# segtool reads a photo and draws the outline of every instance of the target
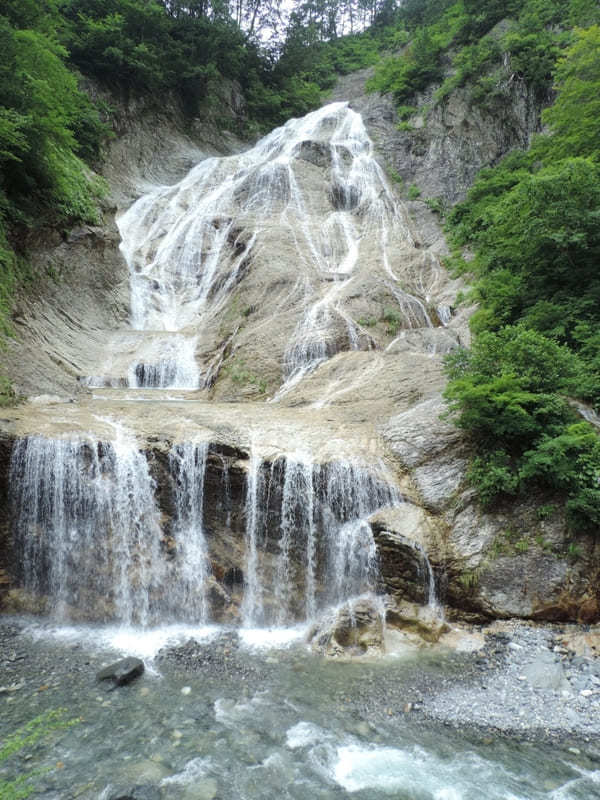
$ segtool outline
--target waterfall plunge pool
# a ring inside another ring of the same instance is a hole
[[[94,677],[103,665],[136,648],[135,641],[106,628],[56,628],[19,618],[4,618],[0,628],[3,691],[0,695],[0,736],[5,736],[47,709],[65,708],[67,717],[81,720],[66,730],[52,732],[0,765],[0,778],[40,769],[33,796],[47,800],[75,798],[182,798],[186,800],[324,799],[476,800],[573,800],[600,797],[600,764],[593,743],[570,748],[495,736],[462,726],[436,725],[418,711],[424,695],[456,682],[468,682],[473,659],[457,653],[443,655],[438,651],[415,651],[375,660],[329,661],[310,652],[297,633],[277,642],[264,637],[260,648],[250,632],[244,640],[235,629],[209,628],[195,631],[195,640],[182,644],[193,631],[168,629],[137,639],[137,652],[149,656],[162,644],[171,646],[149,661],[145,674],[135,683],[109,692]]]

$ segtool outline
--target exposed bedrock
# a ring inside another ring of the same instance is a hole
[[[592,621],[599,619],[600,546],[590,538],[570,536],[560,511],[537,512],[536,497],[485,514],[464,479],[472,452],[461,432],[445,418],[443,355],[469,343],[469,308],[456,301],[465,285],[447,274],[442,262],[447,250],[438,217],[421,201],[405,202],[385,172],[390,168],[429,197],[462,198],[476,171],[515,146],[524,146],[539,124],[539,105],[518,80],[507,87],[507,107],[475,112],[460,89],[408,131],[398,131],[392,100],[364,94],[365,72],[341,79],[333,104],[277,130],[250,148],[198,124],[192,140],[168,114],[156,117],[135,106],[123,108],[105,171],[111,189],[100,224],[30,242],[36,289],[20,298],[14,313],[15,334],[5,360],[16,389],[30,400],[3,412],[0,424],[0,588],[14,605],[39,610],[42,597],[58,616],[89,616],[133,622],[180,618],[184,608],[196,618],[269,625],[309,618],[366,591],[388,595],[388,621],[406,629],[426,623],[410,604],[430,609],[444,603],[450,615],[478,619],[498,617]],[[380,634],[365,605],[363,630],[353,634],[344,613],[334,624],[336,647],[369,649]]]

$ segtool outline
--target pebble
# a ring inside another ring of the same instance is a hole
[[[184,686],[183,688],[182,686],[181,693],[183,695],[187,695],[191,694],[192,690],[190,686]]]

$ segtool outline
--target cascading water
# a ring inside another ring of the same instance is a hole
[[[146,459],[131,436],[117,425],[114,441],[97,441],[91,435],[53,440],[38,436],[18,440],[14,449],[11,469],[15,495],[15,532],[22,554],[25,587],[35,596],[47,596],[54,616],[60,619],[88,617],[144,626],[172,620],[200,625],[213,619],[207,590],[211,576],[211,539],[205,534],[204,511],[209,444],[188,442],[173,445],[168,455],[172,516],[164,521]],[[378,577],[377,553],[371,528],[366,519],[379,508],[399,504],[397,491],[362,467],[341,461],[318,466],[305,454],[297,453],[266,463],[253,451],[250,461],[244,500],[245,558],[238,568],[245,578],[240,614],[244,626],[282,625],[314,619],[320,611],[376,589]],[[229,525],[232,516],[231,500],[214,505],[222,524]],[[228,485],[230,480],[223,461],[221,483]]]
[[[146,461],[133,439],[117,427],[117,436],[113,442],[100,442],[90,437],[47,439],[36,435],[16,441],[11,464],[11,484],[14,488],[16,542],[20,545],[25,586],[35,594],[48,595],[55,616],[61,619],[87,615],[146,625],[156,620],[160,609],[160,585],[164,579],[165,563],[160,550],[160,521],[154,498],[154,485],[149,475]]]
[[[125,374],[87,379],[88,385],[128,385],[132,387],[197,389],[213,378],[207,362],[217,343],[210,337],[229,298],[270,236],[274,225],[290,239],[288,261],[301,282],[295,308],[298,317],[282,358],[284,384],[276,398],[283,396],[309,372],[340,349],[358,348],[360,327],[345,308],[347,294],[362,258],[375,256],[383,280],[398,281],[389,263],[398,241],[412,241],[404,216],[389,188],[360,115],[343,103],[333,103],[273,131],[244,154],[201,161],[177,186],[157,188],[140,198],[118,221],[124,255],[129,266],[132,328],[140,334],[133,347],[125,332],[114,335],[106,366]],[[431,323],[421,301],[402,290],[399,310],[409,327]],[[315,168],[328,168],[322,197],[316,195],[309,175]]]
[[[206,594],[206,583],[210,571],[208,549],[204,531],[203,515],[204,485],[208,447],[207,442],[196,444],[187,442],[181,445],[175,445],[169,454],[170,470],[174,484],[175,512],[173,524],[173,534],[176,545],[176,562],[172,593],[175,613],[181,613],[185,608],[187,618],[195,622],[206,622],[209,617]]]
[[[133,438],[117,425],[114,441],[97,441],[92,436],[58,439],[31,436],[17,441],[12,455],[11,480],[16,489],[14,500],[16,541],[20,543],[25,587],[34,595],[47,595],[54,616],[59,619],[88,617],[144,626],[167,621],[205,622],[209,617],[205,589],[210,572],[207,546],[203,528],[204,481],[208,443],[174,445],[169,455],[174,513],[170,532],[175,554],[164,553],[165,538],[155,495],[156,486],[150,475],[146,459]]]
[[[363,276],[361,263],[367,260],[387,297],[395,298],[402,327],[432,327],[428,294],[439,278],[439,263],[430,262],[427,275],[414,280],[424,300],[399,287],[392,265],[398,244],[412,241],[402,212],[390,190],[360,115],[343,103],[333,103],[277,129],[242,155],[202,160],[177,186],[159,187],[142,197],[118,220],[130,278],[131,330],[116,332],[107,344],[104,373],[84,380],[89,386],[196,389],[211,382],[235,348],[239,326],[218,332],[233,291],[250,273],[271,238],[287,237],[278,275],[294,287],[273,313],[287,315],[285,348],[280,349],[283,383],[272,399],[281,399],[310,372],[341,349],[358,349],[364,331],[349,312],[349,299]],[[202,622],[210,619],[211,541],[204,524],[204,486],[209,450],[207,443],[174,445],[168,459],[173,492],[171,521],[162,521],[147,463],[133,437],[117,426],[114,441],[102,442],[89,435],[56,440],[34,437],[18,442],[13,460],[13,481],[17,486],[17,524],[29,586],[50,595],[56,614],[72,613],[86,592],[107,598],[102,616],[145,625],[163,618]],[[236,567],[245,579],[240,613],[245,626],[312,620],[319,611],[375,588],[377,581],[376,549],[367,517],[381,507],[397,504],[399,498],[389,486],[347,460],[319,466],[309,454],[293,453],[267,464],[252,447],[244,509],[245,563]],[[226,529],[232,520],[229,472],[223,462],[221,511]]]
[[[296,619],[311,620],[323,608],[337,605],[359,595],[376,590],[378,574],[377,553],[372,531],[366,519],[380,507],[397,505],[401,501],[396,491],[363,468],[349,462],[334,462],[324,465],[315,464],[306,456],[293,454],[267,465],[254,454],[248,481],[246,508],[246,591],[242,612],[243,625],[287,624]],[[269,520],[280,520],[274,537],[268,529]],[[272,553],[272,559],[258,557],[262,548],[264,554]]]

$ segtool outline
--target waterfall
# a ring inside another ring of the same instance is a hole
[[[48,595],[54,616],[60,619],[83,616],[94,608],[100,618],[147,625],[156,619],[159,608],[159,588],[165,572],[165,563],[160,550],[161,532],[153,485],[145,459],[133,439],[119,427],[113,442],[100,442],[90,437],[69,437],[54,440],[34,435],[17,441],[12,454],[10,479],[14,494],[14,521],[26,588],[34,593]]]
[[[175,511],[173,525],[173,532],[176,548],[176,557],[175,578],[172,589],[174,610],[179,614],[185,609],[186,618],[195,621],[207,622],[209,616],[206,593],[206,583],[210,572],[208,548],[204,532],[203,518],[204,486],[208,448],[208,442],[197,444],[187,442],[172,448],[169,455],[170,471],[174,486]]]
[[[203,528],[204,482],[208,443],[174,445],[169,456],[174,511],[171,530],[175,553],[164,552],[165,537],[146,458],[130,435],[117,425],[114,441],[99,441],[90,436],[55,439],[33,436],[16,441],[11,463],[16,541],[20,550],[25,588],[35,595],[47,595],[53,615],[59,619],[87,617],[145,626],[172,619],[196,623],[208,620],[206,585],[210,572],[207,546]]]
[[[442,610],[438,599],[434,572],[426,551],[420,543],[411,541],[411,545],[418,554],[420,563],[419,572],[422,576],[424,581],[425,595],[427,599],[427,606],[437,614],[441,614]]]
[[[376,590],[378,577],[377,553],[372,531],[366,519],[379,508],[399,504],[400,498],[396,490],[360,466],[344,461],[321,465],[313,463],[308,456],[296,453],[282,457],[268,466],[253,453],[247,486],[245,539],[246,543],[246,579],[242,615],[245,626],[288,624],[296,619],[311,620],[323,608],[341,603],[353,597]],[[276,532],[268,530],[274,519],[278,521]]]
[[[265,489],[262,471],[262,463],[253,446],[251,456],[250,467],[247,480],[245,511],[246,524],[245,529],[245,588],[241,611],[242,621],[246,626],[262,624],[262,589],[259,577],[258,552],[259,543],[258,538],[262,525],[263,508],[258,503],[265,497]]]
[[[145,456],[132,436],[117,424],[113,441],[99,441],[89,435],[50,439],[35,435],[16,441],[11,462],[16,542],[22,559],[24,587],[34,596],[47,597],[54,617],[60,619],[92,618],[146,626],[168,621],[200,624],[215,619],[208,588],[217,580],[212,574],[211,539],[205,531],[206,480],[210,465],[212,484],[222,490],[220,498],[212,497],[211,536],[216,534],[243,537],[243,558],[226,563],[243,577],[243,596],[238,596],[240,622],[246,627],[277,626],[316,619],[322,611],[363,595],[377,593],[379,578],[377,550],[368,518],[380,508],[402,505],[396,489],[369,469],[347,460],[318,464],[307,453],[293,452],[267,462],[252,445],[244,493],[233,498],[227,458],[211,451],[208,442],[174,443],[167,456],[170,491],[169,516],[158,505],[157,490]],[[426,575],[429,605],[436,606],[434,577],[425,553],[417,547]],[[232,515],[245,521],[238,534],[230,529]]]
[[[243,154],[202,160],[178,185],[156,187],[137,201],[117,220],[122,240],[121,248],[129,269],[131,307],[130,326],[141,335],[133,346],[125,330],[111,338],[105,369],[112,372],[83,380],[89,385],[193,389],[204,386],[211,377],[208,362],[220,342],[217,336],[219,315],[269,238],[274,224],[286,243],[285,271],[301,279],[304,291],[294,304],[296,320],[283,355],[282,367],[283,386],[277,400],[311,371],[341,349],[358,347],[357,326],[345,307],[349,288],[365,255],[375,259],[383,280],[396,279],[389,264],[399,241],[411,242],[408,226],[374,154],[374,149],[360,115],[343,103],[333,103],[273,131]],[[428,318],[420,300],[411,297],[410,304],[419,310],[410,317]],[[317,193],[311,177],[317,167],[323,170],[322,185]]]

